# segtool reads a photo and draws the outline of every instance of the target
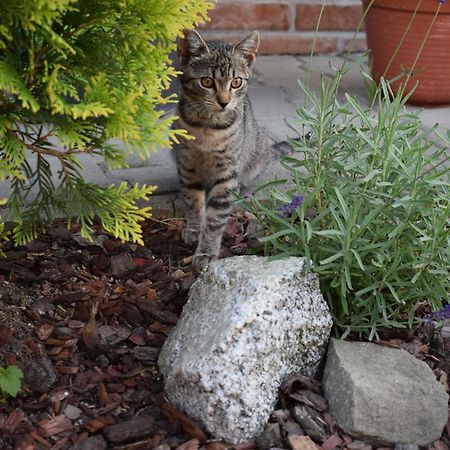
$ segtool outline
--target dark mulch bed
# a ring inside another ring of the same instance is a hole
[[[225,443],[211,441],[199,427],[168,404],[163,393],[163,386],[156,363],[160,348],[177,319],[187,298],[188,291],[196,277],[191,265],[192,250],[181,242],[182,220],[173,219],[168,221],[149,220],[144,227],[145,247],[121,243],[97,228],[94,242],[83,240],[76,228],[68,231],[61,222],[27,246],[17,248],[7,242],[5,246],[7,257],[0,260],[0,365],[18,364],[25,373],[23,388],[17,397],[0,404],[0,450],[65,449],[119,449],[196,450],[201,447],[211,450],[225,450]],[[335,426],[330,416],[318,382],[299,376],[291,379],[282,390],[280,402],[265,433],[256,442],[239,446],[238,450],[277,447],[297,450],[318,448],[314,442],[325,448],[370,449],[368,445],[344,435]],[[384,336],[382,344],[406,349],[429,364],[446,388],[450,365],[450,342],[430,328],[421,327],[413,332]],[[247,237],[250,216],[237,212],[229,222],[224,236],[223,257],[245,253],[255,243]],[[449,450],[450,442],[448,428],[434,447],[439,450]]]

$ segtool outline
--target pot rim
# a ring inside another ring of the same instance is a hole
[[[378,8],[401,11],[407,11],[413,13],[418,4],[420,0],[374,0],[370,10],[374,10]],[[422,1],[418,10],[418,13],[435,13],[439,6],[438,0],[422,0]],[[450,1],[447,0],[447,2],[441,6],[439,14],[450,14]],[[364,8],[365,10],[370,3],[370,0],[363,0]]]

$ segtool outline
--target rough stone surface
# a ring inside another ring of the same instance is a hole
[[[159,358],[159,366],[164,376],[166,393],[170,401],[216,437],[235,444],[252,439],[261,433],[277,400],[278,387],[292,374],[300,372],[307,375],[315,374],[329,336],[332,322],[327,306],[320,293],[316,275],[305,271],[303,258],[289,258],[277,260],[253,256],[241,256],[221,260],[211,264],[192,287],[180,320],[166,341]]]
[[[428,445],[440,437],[448,417],[448,397],[443,386],[437,382],[433,373],[426,363],[415,358],[405,351],[369,343],[340,341],[332,339],[329,347],[324,376],[324,388],[331,412],[339,426],[348,434],[377,445],[390,445],[401,442],[406,442],[422,446]]]

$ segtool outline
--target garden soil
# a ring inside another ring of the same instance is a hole
[[[0,450],[66,449],[83,450],[119,449],[124,450],[156,449],[161,450],[223,450],[229,448],[225,442],[214,441],[200,427],[170,405],[164,397],[162,380],[156,364],[159,351],[168,334],[176,323],[196,274],[191,266],[193,249],[181,243],[182,218],[162,221],[150,219],[144,225],[144,246],[121,243],[97,228],[92,242],[81,237],[78,228],[67,229],[65,223],[59,222],[26,246],[15,247],[8,241],[4,246],[7,258],[0,259],[0,366],[17,364],[25,374],[21,391],[16,398],[0,398]],[[280,400],[264,433],[254,441],[237,446],[236,450],[266,449],[275,447],[297,450],[345,448],[353,450],[370,450],[368,443],[352,440],[337,428],[328,412],[319,381],[298,375],[287,382],[280,392]],[[447,390],[450,370],[450,341],[428,325],[409,331],[385,332],[378,344],[404,349],[428,363]],[[235,213],[225,229],[221,258],[254,251],[257,242],[249,236],[253,217],[247,213]],[[450,450],[449,427],[432,448],[439,450]]]

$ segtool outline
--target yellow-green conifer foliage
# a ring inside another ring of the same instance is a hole
[[[77,155],[84,153],[102,155],[110,168],[126,167],[126,153],[112,144],[122,140],[129,151],[136,151],[145,158],[156,145],[169,147],[184,131],[170,129],[174,117],[162,117],[162,111],[157,106],[174,98],[162,98],[162,93],[175,73],[168,56],[175,46],[176,37],[185,29],[191,29],[206,18],[207,10],[213,6],[211,2],[202,0],[2,0],[0,18],[0,182],[10,182],[13,194],[7,199],[0,199],[3,203],[7,202],[11,218],[16,224],[13,232],[16,243],[22,243],[34,238],[45,222],[62,215],[80,223],[83,236],[90,236],[93,219],[97,216],[105,229],[121,239],[141,242],[140,221],[149,216],[149,208],[139,208],[135,202],[147,198],[156,187],[143,185],[130,188],[124,184],[102,188],[83,181]],[[57,183],[49,165],[50,157],[58,160]],[[0,237],[5,238],[4,228],[0,223]]]

